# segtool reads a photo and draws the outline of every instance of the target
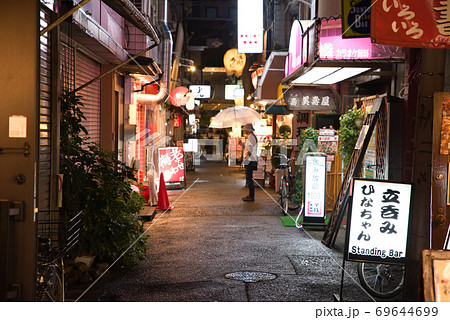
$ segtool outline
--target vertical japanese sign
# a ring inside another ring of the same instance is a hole
[[[373,3],[371,10],[371,35],[374,43],[410,47],[450,48],[450,2],[437,0],[431,1],[391,0],[381,0]]]
[[[442,113],[441,130],[440,153],[442,155],[449,155],[450,147],[450,93],[447,93],[443,95],[442,100]]]
[[[346,244],[345,253],[346,260],[375,262],[379,263],[402,264],[406,263],[406,255],[408,236],[412,188],[412,184],[400,183],[395,183],[387,181],[378,180],[362,179],[353,179],[353,184],[351,208],[351,216],[348,222],[347,233],[348,240]]]
[[[238,10],[238,49],[239,53],[263,53],[263,0],[238,0],[237,8]]]
[[[294,111],[293,122],[293,131],[292,138],[297,140],[297,144],[301,139],[302,130],[310,126],[311,124],[312,111]]]
[[[304,167],[304,204],[305,208],[304,217],[306,223],[309,218],[324,218],[325,214],[326,174],[326,155],[314,153],[305,154]]]
[[[176,127],[180,127],[181,125],[181,117],[180,113],[174,113],[173,116],[172,121],[173,119],[173,126]]]
[[[183,148],[175,147],[169,147],[165,148],[158,148],[159,164],[159,172],[163,174],[165,182],[180,182],[185,181],[185,174],[184,161]]]

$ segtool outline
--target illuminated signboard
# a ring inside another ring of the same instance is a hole
[[[404,58],[404,54],[401,47],[397,47],[378,45],[372,44],[370,37],[364,38],[357,38],[343,39],[341,35],[341,19],[336,19],[332,20],[323,20],[321,21],[319,37],[319,60],[359,60],[382,59],[393,59]]]
[[[317,218],[324,219],[325,215],[325,197],[326,191],[325,187],[326,177],[326,155],[314,153],[307,154],[305,155],[304,164],[304,214],[305,222],[307,222],[308,218]]]
[[[396,183],[388,181],[354,178],[353,183],[351,210],[351,215],[349,219],[347,228],[348,238],[345,254],[347,260],[397,264],[404,264],[406,260],[407,243],[411,205],[412,184]]]
[[[193,93],[195,98],[198,99],[207,99],[211,98],[211,86],[207,85],[191,85],[190,84],[189,89]]]
[[[263,0],[238,0],[237,11],[238,9],[238,51],[241,53],[263,53]]]
[[[244,89],[242,88],[238,85],[225,85],[225,99],[228,100],[233,100],[236,98],[244,98]]]
[[[165,148],[158,148],[159,164],[159,172],[163,174],[165,182],[180,182],[185,181],[185,174],[184,161],[183,148],[173,147],[169,147]]]
[[[300,24],[298,20],[295,20],[292,25],[290,35],[289,50],[287,60],[288,64],[287,65],[286,75],[288,75],[295,71],[302,63],[302,57],[303,59],[302,50],[302,33]]]

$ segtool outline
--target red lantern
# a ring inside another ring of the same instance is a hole
[[[176,127],[180,127],[181,125],[181,117],[180,113],[174,113],[173,116],[173,126]]]
[[[187,95],[189,91],[189,89],[185,87],[181,86],[172,90],[169,97],[170,103],[174,106],[180,107],[185,105],[189,98]]]

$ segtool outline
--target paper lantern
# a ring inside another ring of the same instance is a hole
[[[189,91],[189,89],[185,87],[181,86],[172,90],[170,94],[169,99],[170,103],[174,106],[180,107],[185,105],[189,98],[187,94]]]

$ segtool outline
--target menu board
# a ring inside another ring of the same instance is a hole
[[[320,154],[305,154],[304,175],[304,197],[305,213],[304,215],[305,219],[309,217],[316,218],[324,218],[325,214],[325,192],[326,184],[325,186],[326,178],[326,155]]]

